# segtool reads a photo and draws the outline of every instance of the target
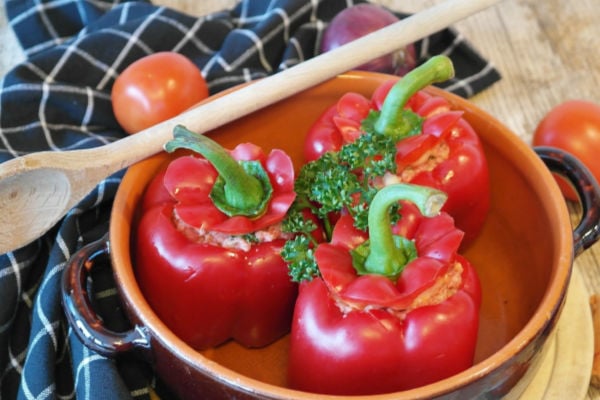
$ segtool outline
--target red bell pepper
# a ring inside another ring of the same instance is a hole
[[[289,332],[294,303],[297,293],[297,284],[290,281],[286,264],[280,255],[281,248],[290,237],[281,231],[281,222],[295,198],[293,187],[295,175],[291,158],[281,150],[272,150],[268,156],[254,144],[240,144],[230,153],[208,138],[177,127],[174,139],[166,145],[168,152],[182,146],[204,155],[183,155],[171,161],[166,169],[154,178],[145,194],[135,241],[135,270],[139,285],[150,305],[163,322],[179,337],[198,350],[218,345],[231,338],[246,346],[257,347],[266,345]]]
[[[454,110],[449,102],[441,97],[429,95],[421,89],[433,83],[449,79],[454,73],[452,63],[447,57],[437,56],[410,72],[403,78],[383,83],[373,94],[371,99],[352,92],[345,94],[318,119],[307,134],[304,152],[307,161],[314,161],[327,152],[340,150],[344,144],[353,142],[366,132],[392,137],[396,144],[396,170],[386,175],[381,184],[406,182],[438,188],[448,194],[448,200],[443,209],[454,217],[457,227],[466,232],[464,243],[470,242],[476,237],[483,225],[490,203],[489,175],[487,163],[479,137],[463,116],[463,112]]]
[[[438,213],[445,195],[437,190],[409,184],[394,184],[383,189],[374,197],[369,210],[369,237],[364,231],[356,229],[350,215],[344,214],[335,225],[332,241],[318,245],[315,255],[320,275],[301,284],[294,314],[290,343],[289,382],[293,388],[318,393],[344,395],[362,395],[386,393],[410,389],[443,379],[470,367],[473,361],[477,337],[481,291],[476,271],[468,261],[457,253],[463,234],[454,225],[452,218],[446,213]],[[389,207],[401,200],[400,220],[391,226]]]

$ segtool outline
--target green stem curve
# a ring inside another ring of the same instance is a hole
[[[364,264],[364,270],[369,273],[376,273],[388,276],[397,276],[402,270],[407,262],[404,249],[401,248],[401,244],[392,233],[389,210],[391,206],[402,200],[406,200],[415,204],[423,215],[429,217],[436,215],[441,209],[447,198],[446,194],[434,188],[410,184],[395,184],[383,188],[376,194],[371,203],[368,216],[370,250]]]
[[[180,148],[185,148],[201,154],[215,167],[219,174],[218,180],[222,180],[221,184],[217,181],[211,195],[216,206],[228,215],[243,215],[253,217],[261,216],[265,210],[272,191],[268,178],[262,166],[254,166],[253,169],[256,173],[247,172],[252,168],[244,168],[243,164],[237,161],[219,144],[206,136],[195,133],[178,124],[174,129],[174,139],[165,144],[165,149],[168,153]],[[218,199],[213,196],[218,185],[221,192]]]
[[[374,124],[375,131],[379,134],[390,135],[394,134],[398,121],[401,119],[404,108],[409,99],[418,91],[432,84],[445,81],[454,76],[454,69],[452,61],[447,56],[439,55],[430,58],[427,62],[412,70],[399,80],[391,89],[387,95],[378,118]]]

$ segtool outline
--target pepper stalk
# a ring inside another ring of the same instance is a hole
[[[401,200],[406,200],[415,204],[423,216],[430,217],[437,215],[448,197],[445,193],[433,188],[411,184],[394,184],[379,190],[373,199],[370,206],[368,216],[369,239],[361,245],[352,251],[353,265],[359,274],[368,274],[373,273],[383,275],[394,279],[398,277],[408,262],[417,257],[416,250],[413,242],[406,238],[393,234],[390,219],[390,208],[395,205]]]
[[[409,99],[420,90],[435,83],[446,81],[454,76],[454,69],[452,61],[447,56],[439,55],[431,58],[426,62],[408,73],[396,83],[392,87],[386,97],[381,109],[373,123],[373,128],[376,133],[391,136],[398,140],[420,131],[419,116],[409,111],[404,108]],[[418,131],[413,129],[416,124],[419,128]]]
[[[165,144],[165,151],[172,152],[181,148],[186,148],[202,155],[212,164],[219,174],[210,195],[215,206],[228,216],[245,216],[258,219],[266,211],[273,189],[267,173],[258,161],[237,161],[220,145],[206,136],[195,133],[178,124],[174,129],[174,138]]]

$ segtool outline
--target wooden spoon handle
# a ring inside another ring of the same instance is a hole
[[[447,27],[453,23],[499,2],[501,0],[448,0],[442,3],[418,13],[331,51],[320,55],[266,78],[257,81],[240,89],[206,102],[171,119],[128,137],[115,142],[100,149],[105,165],[110,165],[109,172],[115,172],[162,150],[162,146],[171,138],[173,128],[176,124],[180,124],[197,133],[204,133],[290,96],[374,59],[384,55]]]

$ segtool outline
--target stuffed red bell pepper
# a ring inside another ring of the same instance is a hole
[[[293,187],[295,175],[291,158],[281,150],[273,150],[267,156],[257,145],[241,144],[229,152],[208,138],[177,126],[174,139],[166,145],[167,152],[186,147],[204,156],[184,155],[173,160],[149,185],[144,198],[135,243],[135,271],[140,287],[152,308],[166,325],[178,336],[197,350],[218,345],[231,338],[246,346],[257,347],[266,345],[289,332],[294,303],[297,293],[297,284],[290,281],[286,264],[280,255],[281,247],[291,237],[281,231],[281,222],[295,197]]]
[[[473,362],[477,336],[481,295],[478,277],[472,265],[457,252],[464,234],[455,227],[452,219],[446,212],[438,213],[445,198],[444,194],[434,189],[408,184],[394,184],[383,189],[374,197],[369,210],[369,235],[355,228],[351,215],[344,214],[335,225],[331,242],[320,244],[314,252],[319,271],[317,276],[301,283],[294,314],[290,343],[289,382],[293,388],[318,393],[344,395],[362,395],[386,393],[410,389],[443,379],[470,367]],[[398,205],[400,199],[400,220],[392,224],[390,209]]]
[[[369,99],[359,94],[350,92],[344,95],[317,120],[308,133],[305,144],[305,158],[309,161],[316,160],[327,152],[339,151],[344,144],[351,143],[366,133],[388,136],[396,143],[396,169],[387,174],[381,181],[380,185],[401,182],[406,182],[438,188],[448,194],[448,200],[443,209],[454,217],[456,225],[466,233],[464,243],[472,241],[482,228],[490,204],[489,174],[486,159],[478,135],[463,117],[463,111],[452,110],[452,105],[444,98],[431,95],[421,90],[428,85],[452,78],[454,71],[451,61],[446,56],[436,56],[398,80],[391,80],[381,85]]]

